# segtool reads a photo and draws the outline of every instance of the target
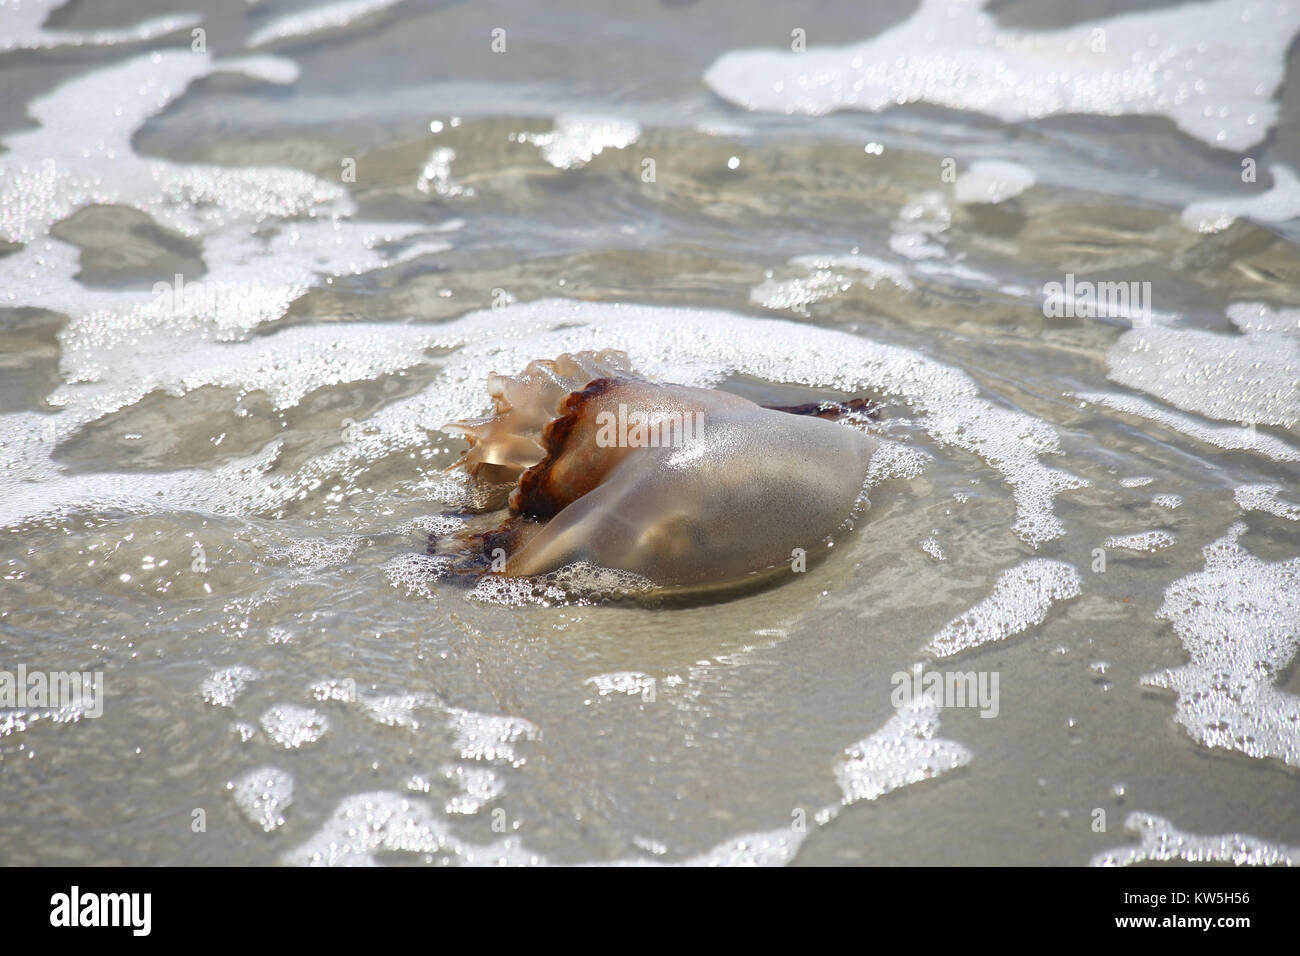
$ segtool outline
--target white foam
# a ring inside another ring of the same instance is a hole
[[[1119,847],[1095,855],[1090,862],[1092,866],[1116,867],[1147,863],[1185,862],[1190,863],[1229,863],[1238,866],[1300,865],[1300,849],[1238,833],[1215,836],[1202,836],[1181,831],[1165,818],[1141,811],[1129,813],[1125,823],[1126,830],[1141,837],[1140,845]]]
[[[1245,301],[1230,304],[1226,310],[1227,317],[1245,334],[1264,333],[1295,337],[1300,335],[1300,308],[1274,308],[1263,302]]]
[[[902,443],[881,438],[880,445],[869,462],[866,486],[873,486],[887,480],[909,480],[922,474],[927,466],[932,460],[931,456],[920,450]]]
[[[137,56],[72,79],[28,104],[28,112],[38,125],[9,134],[4,141],[10,151],[0,157],[0,236],[12,242],[28,242],[47,235],[50,227],[76,210],[91,204],[115,203],[129,205],[151,215],[160,224],[189,236],[212,231],[215,223],[230,215],[281,217],[348,206],[342,188],[296,170],[250,167],[188,166],[136,155],[130,140],[146,121],[180,97],[192,81],[219,72],[237,72],[264,80],[270,72],[266,60],[217,61],[207,53],[168,51]],[[277,61],[290,79],[297,71],[291,61]]]
[[[456,157],[456,151],[449,147],[438,147],[433,150],[425,163],[416,184],[421,193],[431,193],[443,198],[470,198],[476,194],[473,188],[463,186],[452,177],[451,166]]]
[[[66,4],[68,0],[0,0],[0,53],[16,50],[37,50],[71,46],[108,46],[144,42],[194,27],[203,22],[202,17],[195,14],[166,15],[145,20],[126,28],[84,31],[51,30],[44,27],[49,14]]]
[[[1108,375],[1114,381],[1153,396],[1182,409],[1224,421],[1282,425],[1289,428],[1300,420],[1300,338],[1261,331],[1237,335],[1225,335],[1201,330],[1154,327],[1124,332],[1107,354]]]
[[[33,724],[44,721],[54,724],[77,723],[89,713],[90,705],[83,702],[77,702],[50,708],[8,708],[0,709],[0,738],[26,731]]]
[[[992,160],[982,160],[972,163],[968,170],[959,175],[954,186],[954,197],[960,204],[998,204],[1021,194],[1035,184],[1037,180],[1032,170],[1018,163]]]
[[[202,697],[209,704],[222,707],[231,707],[250,681],[258,680],[259,674],[254,668],[243,666],[233,666],[216,671],[203,681],[201,688]]]
[[[1249,427],[1225,425],[1211,425],[1190,416],[1163,408],[1145,398],[1115,393],[1089,392],[1072,394],[1083,401],[1104,406],[1119,412],[1148,420],[1170,428],[1199,441],[1225,449],[1249,451],[1264,455],[1275,461],[1300,461],[1300,450],[1275,437]]]
[[[601,697],[612,695],[641,695],[644,691],[654,688],[656,684],[655,678],[638,671],[625,671],[597,675],[585,680],[582,684],[593,686]]]
[[[948,624],[930,640],[922,652],[944,658],[987,644],[1004,640],[1042,622],[1055,604],[1077,597],[1080,592],[1081,578],[1076,568],[1065,562],[1046,559],[1032,559],[1000,573],[990,595]]]
[[[942,561],[946,559],[945,554],[938,540],[936,534],[932,533],[929,537],[922,541],[920,546],[922,551],[937,561]]]
[[[313,537],[297,538],[286,546],[270,548],[269,555],[272,559],[284,561],[302,570],[314,571],[345,564],[361,547],[362,537],[353,535],[342,535],[335,538]]]
[[[456,765],[444,768],[444,776],[459,787],[461,791],[446,802],[443,810],[450,815],[472,815],[491,803],[504,793],[505,785],[499,774],[490,768],[482,767],[468,767]]]
[[[546,133],[525,133],[518,136],[518,140],[538,146],[544,159],[558,169],[574,169],[585,165],[607,148],[623,149],[637,141],[642,133],[638,123],[616,117],[569,114],[561,114],[555,118],[553,130]]]
[[[426,801],[391,792],[371,792],[346,798],[317,834],[284,856],[285,862],[298,865],[379,865],[378,853],[409,853],[423,856],[428,863],[445,862],[463,866],[544,866],[555,865],[543,855],[528,851],[517,837],[506,837],[488,844],[475,844],[462,840],[452,832],[449,822],[436,816]],[[616,866],[780,866],[791,861],[806,835],[787,828],[770,832],[747,834],[724,841],[708,851],[677,863],[640,858],[598,863]]]
[[[1152,552],[1169,547],[1174,543],[1175,539],[1174,535],[1164,530],[1149,530],[1142,532],[1126,535],[1108,537],[1102,545],[1106,548],[1114,548],[1135,551]]]
[[[436,595],[435,583],[445,574],[450,566],[450,559],[442,556],[433,556],[416,552],[406,552],[391,559],[383,566],[384,577],[390,584],[408,595],[433,600]]]
[[[539,736],[539,730],[535,724],[522,718],[485,714],[459,708],[449,708],[447,712],[449,723],[455,738],[455,745],[463,759],[492,761],[501,760],[514,767],[522,766],[526,760],[517,754],[515,743],[524,740],[534,740]]]
[[[1292,521],[1300,520],[1300,505],[1289,503],[1279,497],[1282,490],[1281,485],[1274,483],[1243,484],[1234,489],[1234,501],[1244,511],[1260,511]]]
[[[432,862],[435,856],[463,865],[540,865],[546,863],[543,858],[524,849],[516,837],[506,837],[492,844],[476,845],[462,841],[452,833],[449,823],[435,815],[426,802],[392,792],[372,792],[346,797],[317,834],[285,856],[285,861],[295,865],[377,866],[379,852],[423,854]]]
[[[540,730],[532,723],[520,717],[487,714],[448,705],[436,694],[429,692],[366,696],[358,695],[357,702],[368,717],[381,724],[418,731],[423,725],[416,712],[427,711],[435,714],[439,723],[450,731],[460,757],[467,760],[500,761],[515,767],[522,766],[526,760],[515,751],[517,742],[537,739]]]
[[[1242,198],[1224,197],[1199,201],[1186,206],[1181,216],[1182,224],[1188,229],[1202,233],[1215,233],[1228,228],[1239,218],[1247,218],[1259,223],[1281,223],[1300,217],[1300,181],[1289,167],[1276,163],[1269,168],[1274,184],[1264,192]]]
[[[899,709],[880,730],[848,748],[835,767],[835,776],[843,792],[843,804],[848,805],[863,799],[872,800],[905,786],[935,777],[970,763],[972,756],[969,750],[960,744],[937,737],[939,726],[939,711],[932,698],[922,697]]]
[[[248,391],[268,386],[278,404],[290,406],[315,387],[380,375],[420,360],[426,334],[365,328],[291,333],[275,342],[237,342],[259,324],[279,318],[295,299],[327,278],[365,272],[446,247],[445,241],[409,241],[425,225],[349,223],[355,205],[339,186],[306,173],[285,168],[184,165],[136,155],[130,140],[146,121],[181,96],[192,81],[222,69],[283,83],[297,76],[292,62],[265,58],[217,62],[205,53],[169,51],[136,57],[68,81],[28,107],[38,126],[8,135],[0,162],[0,237],[26,246],[0,260],[0,286],[8,306],[29,306],[66,312],[69,320],[59,333],[61,385],[45,399],[63,410],[55,416],[28,413],[0,416],[0,441],[8,451],[0,481],[0,521],[7,523],[35,513],[59,513],[68,503],[113,496],[153,509],[203,500],[202,485],[239,480],[224,465],[205,481],[200,472],[153,475],[137,490],[132,475],[62,475],[50,457],[58,442],[93,420],[134,403],[153,389],[177,396],[208,384]],[[104,202],[136,207],[164,227],[198,240],[207,271],[198,282],[159,277],[166,290],[87,290],[74,279],[79,268],[77,248],[48,236],[52,225],[85,206]],[[236,474],[261,473],[274,454],[270,446],[236,465]],[[382,244],[408,241],[401,253],[381,253]],[[337,333],[347,341],[329,344]]]
[[[1154,482],[1155,479],[1151,476],[1134,476],[1124,478],[1120,480],[1121,487],[1128,488],[1134,488],[1143,487]]]
[[[228,783],[227,788],[231,792],[236,805],[249,821],[268,833],[284,825],[285,821],[284,813],[293,801],[294,781],[292,775],[275,767],[262,767],[251,771]]]
[[[1193,738],[1209,748],[1229,750],[1300,767],[1300,697],[1278,689],[1277,682],[1300,648],[1300,557],[1270,564],[1248,553],[1237,541],[1247,527],[1239,521],[1223,537],[1204,548],[1205,569],[1182,577],[1167,587],[1158,616],[1171,622],[1191,660],[1186,665],[1144,676],[1142,684],[1177,692],[1175,716]]]
[[[294,39],[344,27],[373,14],[400,4],[405,0],[342,0],[342,2],[329,3],[275,19],[253,33],[247,41],[249,47],[258,47],[286,39]]]
[[[806,255],[793,258],[789,264],[807,272],[803,277],[782,280],[768,279],[751,289],[749,300],[766,308],[777,310],[789,309],[801,314],[806,312],[807,306],[847,291],[857,284],[874,291],[881,281],[888,281],[904,291],[915,288],[904,269],[899,266],[874,257],[852,254],[848,255]]]
[[[440,713],[444,710],[444,704],[440,698],[430,692],[409,694],[366,696],[359,696],[359,702],[368,716],[376,722],[386,726],[397,726],[412,730],[418,730],[422,724],[416,715],[416,710],[434,710]]]
[[[706,851],[679,862],[663,861],[645,858],[637,858],[597,864],[619,866],[718,867],[768,867],[785,866],[793,860],[809,831],[798,832],[788,827],[761,832],[750,833],[726,840]]]
[[[979,3],[962,0],[924,0],[909,19],[864,42],[847,46],[811,47],[805,52],[754,50],[727,53],[709,67],[704,80],[720,96],[751,110],[821,115],[841,108],[876,112],[901,104],[921,102],[987,114],[1012,123],[1065,114],[1166,116],[1187,134],[1222,149],[1241,150],[1263,140],[1278,118],[1278,108],[1272,97],[1283,82],[1286,50],[1300,23],[1300,4],[1275,0],[1218,0],[1126,14],[1043,32],[1003,28]]]
[[[932,700],[924,697],[899,709],[880,730],[847,749],[833,770],[844,794],[841,803],[818,810],[806,828],[783,826],[724,839],[708,850],[677,861],[638,857],[592,863],[603,866],[783,866],[793,861],[810,830],[835,818],[843,807],[861,800],[872,800],[909,785],[938,777],[971,761],[971,754],[964,746],[938,737],[939,711]],[[439,817],[424,799],[392,792],[371,792],[345,798],[321,830],[283,857],[286,863],[301,865],[377,865],[379,852],[419,854],[426,863],[448,863],[467,866],[556,865],[544,855],[529,851],[518,837],[508,837],[483,845],[460,840],[445,817]],[[444,774],[464,790],[446,803],[442,810],[449,816],[473,813],[504,795],[504,785],[499,776],[479,768],[444,767]],[[538,728],[519,718],[494,718],[472,715],[481,728],[485,719],[492,725],[485,735],[497,741],[535,737]],[[638,838],[634,842],[658,858],[668,852],[667,845]],[[406,786],[417,794],[433,789],[428,779],[413,776]],[[476,743],[461,755],[478,760]]]
[[[440,358],[440,378],[417,395],[390,403],[362,423],[357,438],[312,459],[291,475],[266,474],[278,453],[276,446],[209,472],[184,472],[119,475],[60,475],[48,466],[48,440],[41,436],[49,417],[25,413],[0,418],[0,439],[17,446],[16,465],[0,481],[38,475],[41,484],[6,498],[0,521],[68,509],[89,495],[160,508],[196,505],[201,510],[268,507],[303,495],[319,480],[349,466],[427,442],[427,423],[465,418],[481,413],[487,401],[483,383],[491,370],[514,371],[537,357],[584,349],[626,349],[644,374],[696,385],[713,385],[734,373],[856,394],[866,391],[902,399],[934,439],[984,458],[1012,489],[1018,509],[1014,532],[1034,546],[1065,533],[1051,506],[1059,491],[1086,486],[1084,479],[1043,465],[1039,456],[1059,452],[1058,435],[1043,421],[990,403],[966,374],[914,352],[841,333],[778,320],[753,320],[718,311],[550,300],[477,311],[450,322],[417,326],[335,323],[323,328],[294,327],[231,346],[271,363],[271,369],[241,362],[213,367],[194,359],[203,372],[172,387],[182,391],[199,381],[262,382],[283,402],[295,402],[309,382],[338,383],[382,369],[396,369],[424,348],[456,350]],[[206,349],[211,361],[219,363],[222,349]],[[29,450],[35,435],[46,457]],[[116,404],[101,395],[102,408]]]
[[[1180,507],[1183,503],[1183,498],[1175,494],[1160,494],[1153,497],[1152,502],[1155,505],[1170,510],[1174,510]]]
[[[329,721],[325,715],[313,709],[292,705],[276,705],[262,714],[260,721],[262,728],[271,739],[286,749],[296,749],[319,740],[329,730]]]

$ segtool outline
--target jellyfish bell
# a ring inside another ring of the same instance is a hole
[[[864,488],[877,440],[858,428],[831,420],[867,406],[860,400],[847,406],[824,403],[787,408],[765,407],[726,391],[650,381],[635,372],[625,352],[609,350],[570,354],[531,363],[517,376],[489,375],[488,386],[495,412],[488,417],[449,424],[443,430],[466,438],[470,447],[453,466],[470,475],[470,497],[479,511],[509,508],[509,515],[494,528],[438,541],[438,551],[452,558],[455,569],[535,578],[578,565],[609,569],[633,575],[657,588],[695,588],[730,584],[790,569],[794,555],[813,553],[843,529],[865,504]]]

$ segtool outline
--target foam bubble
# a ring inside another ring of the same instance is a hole
[[[448,822],[436,816],[427,803],[397,793],[380,791],[360,794],[345,799],[317,834],[284,856],[287,863],[299,865],[377,865],[379,852],[424,854],[431,863],[435,856],[463,865],[543,865],[546,860],[524,849],[517,838],[507,837],[486,846],[463,842],[453,834]]]
[[[336,538],[311,537],[298,539],[287,545],[270,549],[270,558],[285,561],[302,570],[318,570],[343,564],[355,554],[360,547],[362,540],[359,536],[345,535]]]
[[[108,46],[144,42],[194,27],[203,22],[202,17],[196,14],[169,15],[147,19],[127,28],[78,31],[46,29],[44,25],[50,13],[66,4],[68,0],[0,0],[0,18],[4,25],[4,33],[0,37],[0,53],[16,50],[39,50],[70,46]]]
[[[514,744],[522,740],[535,740],[540,732],[536,725],[522,718],[485,714],[459,708],[449,708],[446,713],[455,738],[455,745],[463,759],[493,761],[498,760],[505,761],[515,768],[524,764],[525,760],[517,754]]]
[[[319,740],[328,730],[329,722],[325,715],[313,709],[292,705],[278,705],[264,712],[260,719],[261,727],[271,739],[286,749],[296,749]]]
[[[397,556],[387,562],[383,568],[385,579],[393,586],[411,596],[432,599],[436,597],[435,582],[448,572],[450,565],[450,559],[442,556],[432,556],[415,552],[408,552]]]
[[[1274,308],[1262,302],[1244,301],[1230,304],[1226,309],[1226,313],[1230,320],[1245,334],[1264,333],[1288,336],[1300,336],[1300,308]]]
[[[1300,339],[1261,331],[1229,336],[1200,330],[1155,327],[1129,330],[1120,336],[1107,355],[1108,376],[1116,382],[1158,398],[1181,409],[1221,420],[1281,425],[1290,428],[1300,420],[1300,391],[1295,387],[1300,378]]]
[[[1180,507],[1183,503],[1183,499],[1180,495],[1174,494],[1160,494],[1153,497],[1152,503],[1159,507],[1165,508],[1169,510],[1174,510]]]
[[[361,273],[446,247],[445,241],[412,241],[425,225],[347,222],[355,207],[343,188],[307,173],[281,168],[186,165],[136,155],[130,141],[145,122],[180,97],[193,80],[224,70],[284,83],[298,72],[292,62],[268,58],[216,61],[204,53],[169,51],[137,57],[70,80],[28,106],[38,126],[7,135],[0,163],[0,237],[25,246],[0,260],[0,285],[9,306],[29,306],[65,312],[69,320],[59,333],[62,383],[46,400],[63,409],[55,416],[28,413],[0,416],[0,439],[7,451],[0,479],[0,521],[10,523],[92,500],[114,497],[147,509],[229,500],[221,491],[244,478],[244,503],[278,493],[255,478],[276,455],[272,445],[230,468],[149,476],[62,474],[51,459],[56,444],[94,420],[140,400],[150,390],[178,396],[209,384],[250,391],[267,386],[280,406],[292,405],[313,388],[382,374],[420,361],[428,334],[363,328],[295,331],[269,342],[236,342],[259,324],[279,318],[297,298],[327,277]],[[85,205],[120,204],[140,209],[161,226],[198,240],[207,272],[200,281],[159,282],[152,290],[83,288],[77,281],[78,249],[48,236],[53,225]],[[400,240],[409,243],[401,253],[387,254],[380,247]],[[23,480],[24,494],[10,493]]]
[[[921,102],[989,114],[1011,124],[1061,114],[1166,116],[1188,134],[1218,148],[1240,150],[1262,141],[1278,118],[1278,107],[1272,98],[1284,78],[1286,50],[1300,23],[1300,3],[1271,0],[1221,0],[1126,14],[1043,32],[1002,28],[982,4],[952,0],[924,0],[910,19],[856,45],[811,48],[804,52],[753,50],[726,53],[707,70],[704,80],[720,96],[747,109],[818,115],[845,108],[876,112],[901,104]]]
[[[1279,496],[1282,489],[1280,485],[1275,483],[1244,484],[1234,489],[1234,501],[1244,511],[1257,510],[1292,521],[1300,520],[1300,506],[1283,501]]]
[[[1238,866],[1300,865],[1300,849],[1238,833],[1215,836],[1202,836],[1181,831],[1165,818],[1137,810],[1126,817],[1125,829],[1141,838],[1139,846],[1127,846],[1105,851],[1094,856],[1090,862],[1092,866],[1116,867],[1147,863],[1185,862],[1190,863],[1231,863]]]
[[[1270,167],[1274,185],[1266,191],[1249,197],[1237,198],[1224,197],[1199,201],[1189,205],[1182,211],[1181,220],[1185,228],[1202,233],[1219,232],[1229,227],[1239,218],[1248,218],[1259,223],[1282,223],[1300,216],[1300,181],[1288,166],[1277,164]]]
[[[1191,660],[1186,665],[1144,676],[1142,684],[1177,692],[1175,716],[1193,738],[1209,748],[1229,750],[1300,767],[1300,697],[1280,690],[1276,684],[1300,648],[1300,557],[1270,564],[1250,554],[1237,542],[1247,526],[1239,521],[1223,537],[1204,548],[1205,569],[1182,577],[1167,587],[1158,616],[1171,622]]]
[[[503,761],[514,767],[522,766],[525,761],[515,750],[517,742],[536,739],[539,731],[536,725],[522,718],[505,715],[491,715],[448,705],[439,695],[431,692],[416,692],[401,694],[358,696],[356,701],[367,716],[381,724],[417,731],[424,725],[417,716],[417,711],[431,711],[452,734],[455,746],[462,760]]]
[[[479,767],[449,766],[444,769],[444,777],[460,788],[461,792],[449,799],[443,808],[448,815],[472,815],[491,803],[504,793],[505,786],[499,775],[490,768]]]
[[[990,595],[948,624],[930,640],[923,651],[944,658],[990,643],[1004,640],[1042,622],[1056,603],[1072,599],[1080,594],[1081,579],[1078,570],[1068,563],[1046,559],[1031,559],[1000,574]]]
[[[416,693],[410,694],[367,696],[360,696],[359,701],[367,715],[378,723],[388,726],[397,726],[412,730],[418,730],[421,725],[415,713],[418,710],[429,709],[443,712],[445,706],[439,697],[431,693]]]
[[[902,267],[877,258],[855,254],[851,255],[809,255],[792,258],[789,264],[808,272],[804,277],[782,280],[768,279],[751,289],[749,300],[766,308],[777,310],[789,309],[803,314],[809,305],[847,291],[855,285],[862,285],[873,291],[881,281],[888,281],[901,289],[910,290],[915,287]]]
[[[636,142],[642,133],[637,123],[615,117],[567,114],[561,114],[555,118],[553,130],[547,133],[524,133],[517,138],[538,146],[544,159],[558,169],[574,169],[585,165],[606,148],[622,149]]]
[[[848,748],[835,767],[835,776],[843,792],[843,804],[848,805],[863,799],[872,800],[907,785],[935,777],[970,763],[972,756],[969,750],[960,744],[937,737],[939,726],[939,710],[932,698],[922,697],[897,710],[883,728]]]
[[[302,865],[377,865],[379,852],[405,852],[423,855],[425,863],[444,862],[462,865],[554,865],[543,855],[531,852],[516,837],[485,844],[466,843],[454,834],[447,819],[437,816],[427,802],[397,793],[378,792],[346,797],[320,831],[284,857],[285,862]],[[938,737],[939,709],[931,698],[925,696],[900,708],[881,729],[848,748],[833,769],[844,799],[813,814],[814,825],[825,825],[845,806],[938,776],[971,762],[970,752],[961,745]],[[796,831],[787,825],[725,839],[708,850],[677,861],[635,857],[594,864],[618,866],[781,866],[792,862],[809,831]],[[540,733],[535,725],[521,718],[482,714],[446,707],[463,760],[508,760],[513,767],[522,765],[510,746],[514,741],[535,739]],[[505,793],[501,776],[485,767],[444,766],[443,775],[463,790],[443,805],[447,816],[473,814]],[[645,674],[631,672],[593,677],[585,683],[608,687],[616,694],[644,682]],[[433,786],[427,778],[415,776],[406,785],[414,793],[429,793]],[[432,695],[411,695],[417,706],[441,707]],[[667,845],[653,842],[648,851],[659,857],[668,852]],[[646,849],[646,841],[638,839],[636,844]]]
[[[436,816],[426,802],[396,793],[382,791],[361,794],[345,799],[317,834],[284,856],[285,862],[298,865],[379,865],[377,854],[398,852],[422,855],[427,863],[444,862],[465,866],[553,866],[545,856],[528,851],[517,837],[506,837],[488,844],[475,844],[462,840],[452,832],[449,822]],[[705,852],[679,862],[636,858],[596,864],[619,866],[778,866],[791,862],[806,835],[787,828],[733,837]]]
[[[227,784],[236,805],[248,820],[268,833],[284,825],[285,821],[284,813],[293,801],[294,781],[292,775],[275,767],[261,767],[245,774]]]
[[[1300,461],[1300,450],[1277,438],[1249,427],[1225,425],[1210,425],[1194,418],[1159,406],[1147,399],[1136,396],[1099,392],[1071,393],[1083,401],[1100,405],[1163,425],[1199,441],[1229,450],[1245,450],[1261,454],[1275,461]]]
[[[967,171],[959,175],[954,186],[954,198],[962,204],[998,204],[1019,195],[1034,185],[1037,180],[1032,170],[1018,163],[1003,161],[982,160],[972,163]]]
[[[633,671],[626,671],[597,675],[587,679],[583,683],[594,687],[601,697],[618,694],[631,696],[638,695],[649,689],[654,688],[656,683],[655,678],[641,672]]]
[[[476,194],[473,188],[463,186],[452,177],[451,164],[456,158],[455,150],[449,147],[440,147],[433,150],[424,165],[416,184],[419,191],[423,193],[432,193],[443,198],[470,198]]]
[[[243,666],[233,666],[216,671],[203,681],[201,688],[202,697],[209,704],[222,707],[231,707],[249,682],[256,680],[261,676],[254,668]]]
[[[90,705],[84,702],[75,702],[52,708],[6,708],[0,711],[0,738],[26,731],[32,724],[43,721],[55,724],[76,723],[86,716],[90,709]]]
[[[880,444],[869,463],[865,485],[872,486],[887,480],[909,480],[922,474],[932,458],[923,451],[898,442],[880,439]]]
[[[1105,539],[1103,546],[1107,548],[1113,548],[1145,552],[1152,552],[1169,547],[1175,542],[1175,536],[1166,530],[1150,530],[1142,532],[1119,536],[1111,536]]]

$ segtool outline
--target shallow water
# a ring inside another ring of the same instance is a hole
[[[650,862],[1066,864],[1175,859],[1300,860],[1300,293],[1300,91],[1300,4],[1226,2],[1123,10],[1113,3],[871,4],[799,14],[769,3],[364,3],[0,0],[0,597],[0,672],[103,672],[103,716],[72,706],[0,706],[0,863]],[[678,608],[593,604],[494,579],[468,589],[436,577],[424,541],[465,487],[443,471],[462,447],[437,426],[485,410],[484,376],[577,348],[624,348],[644,374],[781,403],[860,394],[881,401],[884,446],[863,520],[809,569],[758,592]],[[996,713],[894,694],[911,667],[997,678]],[[1134,282],[1132,301],[1094,310],[1076,296],[1082,282]]]

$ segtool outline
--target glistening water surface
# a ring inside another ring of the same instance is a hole
[[[0,0],[0,694],[0,863],[417,863],[1102,864],[1167,860],[1300,861],[1300,218],[1300,1],[817,4],[652,2],[440,3],[427,0]],[[827,551],[760,591],[677,607],[584,601],[495,575],[469,587],[442,579],[424,544],[465,501],[465,479],[444,471],[465,446],[438,426],[488,410],[485,377],[565,352],[621,348],[644,375],[780,404],[863,395],[882,404],[868,511]],[[102,706],[33,694],[18,672],[102,674]],[[983,707],[926,682],[969,673]]]

